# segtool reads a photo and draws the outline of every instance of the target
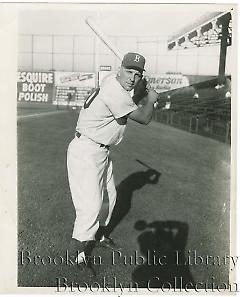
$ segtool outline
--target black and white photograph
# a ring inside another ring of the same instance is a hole
[[[236,28],[238,7],[235,3],[104,3],[0,3],[3,29],[14,27],[16,52],[12,67],[4,66],[7,79],[10,72],[14,73],[13,84],[4,84],[5,96],[1,101],[8,102],[7,93],[15,98],[0,112],[5,116],[16,113],[11,125],[4,127],[7,144],[8,136],[15,141],[6,148],[16,156],[11,163],[8,158],[0,160],[8,178],[12,169],[14,173],[8,186],[16,189],[11,192],[3,187],[3,217],[8,214],[10,219],[2,225],[4,242],[10,241],[8,234],[13,231],[13,242],[4,253],[3,266],[12,260],[15,268],[9,280],[16,284],[14,288],[5,282],[0,287],[0,292],[23,292],[61,294],[93,294],[111,293],[115,295],[142,293],[150,294],[191,293],[236,293],[240,290],[236,275],[239,259],[236,247],[236,130],[237,32]],[[7,34],[2,33],[2,42],[10,43]],[[14,11],[14,18],[7,17],[7,11]],[[11,213],[10,202],[16,203]],[[7,254],[13,251],[13,259]]]

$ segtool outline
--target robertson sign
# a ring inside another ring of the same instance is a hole
[[[165,74],[151,74],[148,76],[147,77],[149,82],[154,89],[159,93],[167,91],[184,87],[189,86],[189,82],[188,78],[180,73],[167,73]]]
[[[18,93],[17,95],[18,101],[33,102],[51,102],[53,93],[54,76],[53,72],[18,72],[18,88],[17,86]]]

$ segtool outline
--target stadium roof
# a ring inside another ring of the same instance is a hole
[[[207,22],[208,22],[213,19],[222,14],[222,12],[213,12],[211,13],[207,13],[198,19],[194,22],[187,26],[186,26],[175,33],[169,38],[169,41],[171,41],[174,39],[176,39],[185,34],[196,29],[198,27]]]

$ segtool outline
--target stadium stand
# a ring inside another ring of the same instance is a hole
[[[224,84],[219,85],[217,78],[200,83],[191,85],[187,87],[162,93],[159,94],[159,103],[158,107],[154,113],[153,119],[157,121],[183,129],[184,129],[192,133],[196,133],[201,135],[206,136],[219,140],[223,142],[230,143],[231,119],[231,100],[230,77],[226,77]]]

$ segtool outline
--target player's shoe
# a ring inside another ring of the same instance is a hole
[[[85,241],[82,242],[72,238],[70,242],[69,249],[68,248],[69,254],[69,255],[75,257],[74,263],[82,270],[87,269],[92,276],[96,276],[96,274],[93,268],[92,259],[91,253],[95,245],[95,240]]]
[[[101,239],[97,241],[96,240],[95,246],[97,247],[101,247],[113,250],[121,250],[121,247],[114,242],[112,238],[108,237],[106,237],[103,235]]]

